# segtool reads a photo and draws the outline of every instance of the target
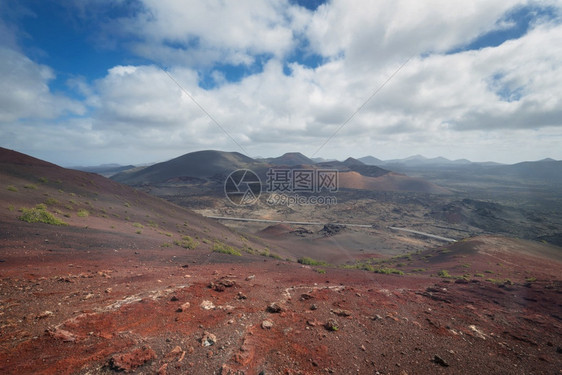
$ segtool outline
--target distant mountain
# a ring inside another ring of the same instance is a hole
[[[273,165],[284,166],[309,165],[316,163],[301,153],[297,152],[290,152],[276,158],[264,159],[269,163]]]
[[[189,153],[165,162],[159,163],[153,165],[131,173],[123,172],[112,177],[113,180],[133,185],[162,183],[176,181],[188,181],[196,179],[207,179],[216,176],[225,176],[237,169],[250,169],[262,166],[264,164],[237,152],[226,152],[210,150]]]
[[[495,173],[528,180],[537,180],[544,181],[548,183],[562,183],[562,161],[558,161],[551,159],[543,159],[543,160],[527,162],[523,162],[511,165],[492,166],[491,168]]]
[[[117,164],[103,164],[98,166],[77,166],[70,168],[77,170],[86,172],[95,173],[99,174],[105,177],[109,177],[121,172],[137,168],[133,165],[128,165],[124,166]]]
[[[343,164],[349,167],[354,166],[358,166],[358,165],[362,166],[366,164],[361,161],[351,157],[350,157],[344,161]]]
[[[327,159],[319,157],[316,158],[312,158],[310,159],[316,163],[327,162],[337,160],[335,159]]]
[[[365,164],[370,165],[379,165],[384,162],[382,160],[372,156],[367,156],[357,159],[360,161]]]
[[[236,152],[206,151],[200,151],[186,154],[171,160],[143,168],[138,168],[120,173],[111,177],[113,180],[136,186],[169,184],[170,187],[181,182],[203,186],[217,190],[224,182],[227,175],[238,169],[250,169],[258,175],[264,185],[268,179],[268,172],[269,168],[280,169],[287,167],[293,169],[332,169],[337,170],[340,177],[340,188],[347,189],[428,192],[431,193],[446,193],[446,190],[419,178],[413,178],[403,174],[395,173],[377,166],[367,165],[356,159],[350,157],[344,161],[332,161],[317,163],[299,153],[288,153],[276,158],[256,160]]]

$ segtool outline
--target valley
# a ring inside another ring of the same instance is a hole
[[[0,190],[0,372],[7,374],[110,374],[118,373],[197,374],[313,374],[328,373],[393,374],[428,373],[490,373],[505,374],[556,373],[561,367],[562,248],[536,238],[543,236],[556,240],[561,218],[554,212],[559,195],[544,193],[544,203],[522,199],[515,201],[508,190],[500,204],[486,199],[466,184],[462,190],[451,185],[426,181],[421,174],[413,185],[423,191],[405,191],[400,183],[391,190],[374,190],[375,182],[367,179],[370,189],[342,188],[335,193],[337,205],[271,205],[263,193],[254,206],[236,206],[224,198],[223,173],[184,175],[154,183],[143,181],[133,188],[92,173],[67,169],[1,148],[0,165],[3,186]],[[319,223],[315,225],[220,220],[204,217],[215,216]],[[392,228],[402,228],[457,240],[453,243]],[[164,175],[152,168],[153,175]]]

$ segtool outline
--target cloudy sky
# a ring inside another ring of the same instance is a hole
[[[0,0],[0,145],[66,166],[109,163],[134,164],[162,161],[191,151],[210,149],[242,152],[250,156],[275,156],[294,150],[311,157],[343,158],[371,155],[382,159],[401,158],[416,154],[508,163],[550,157],[562,160],[562,3],[558,1],[478,0],[459,1],[443,0],[200,0],[24,0]]]

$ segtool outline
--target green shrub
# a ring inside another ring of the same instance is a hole
[[[481,273],[475,273],[474,276],[477,277],[483,277],[485,276]]]
[[[37,188],[38,187],[34,184],[28,184],[24,185],[24,188],[32,190],[36,190]]]
[[[225,244],[219,241],[216,241],[213,246],[212,251],[220,253],[233,255],[237,256],[241,256],[241,252],[237,249],[228,245]]]
[[[41,177],[40,179],[39,177],[39,181],[42,183],[47,183],[50,181],[46,178],[44,177]]]
[[[37,207],[29,209],[25,208],[21,209],[22,215],[18,218],[24,222],[33,223],[43,223],[53,225],[67,225],[67,223],[57,218],[51,213],[45,210],[47,209],[40,206],[42,205],[38,205]]]
[[[324,266],[328,263],[325,262],[316,260],[309,257],[302,257],[297,260],[299,264],[307,265],[320,266]]]
[[[56,205],[60,202],[57,199],[53,198],[48,198],[44,203],[47,205],[51,206]]]
[[[137,230],[136,233],[136,234],[140,234],[139,235],[143,232],[141,230]]]
[[[175,240],[174,243],[175,245],[188,249],[194,249],[198,246],[198,242],[194,240],[193,239],[192,237],[188,236],[184,236],[179,240]]]
[[[326,272],[326,270],[325,269],[321,269],[319,268],[315,270],[317,273],[321,274],[325,274]]]
[[[440,270],[437,275],[440,277],[445,278],[450,278],[452,277],[447,270]]]
[[[17,187],[13,186],[14,185],[9,185],[7,188],[7,190],[14,192],[18,192],[18,191]]]
[[[159,246],[162,247],[168,248],[172,246],[172,244],[170,243],[164,243]]]
[[[376,273],[385,274],[389,274],[404,275],[404,272],[396,269],[395,268],[391,268],[383,267],[384,268],[375,269],[374,272]]]
[[[88,213],[90,212],[84,209],[80,209],[79,211],[78,209],[77,216],[80,217],[88,217],[90,213]]]
[[[526,282],[533,282],[537,281],[537,278],[535,277],[528,277],[524,280],[526,280]]]
[[[141,229],[145,228],[143,227],[145,226],[140,223],[136,222],[132,224],[133,226],[137,228]]]

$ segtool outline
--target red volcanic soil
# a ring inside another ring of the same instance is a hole
[[[304,265],[255,255],[269,243],[244,238],[222,226],[183,209],[99,177],[51,166],[9,169],[3,160],[0,196],[0,374],[112,374],[119,371],[148,374],[414,374],[500,374],[559,373],[562,368],[562,290],[560,249],[538,243],[495,237],[479,237],[434,250],[387,259],[367,259],[356,266],[367,270]],[[60,226],[19,221],[18,208],[44,203],[50,197],[47,210],[70,225]],[[213,243],[218,241],[243,250],[241,256],[212,252]],[[402,270],[404,275],[374,273],[372,269]],[[199,245],[194,249],[185,249],[187,235]],[[77,216],[78,210],[89,210],[89,216]],[[452,276],[440,277],[436,273],[446,270]],[[35,188],[23,187],[33,182]]]
[[[339,182],[339,187],[343,188],[365,190],[390,191],[406,191],[439,194],[450,194],[449,190],[443,188],[419,178],[415,178],[392,172],[383,175],[378,177],[368,177],[354,171],[348,172],[340,172],[338,176]]]

